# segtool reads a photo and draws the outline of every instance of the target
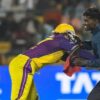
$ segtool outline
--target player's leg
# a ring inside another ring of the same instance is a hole
[[[23,62],[18,63],[20,62],[16,60],[14,61],[10,64],[10,65],[9,69],[11,77],[12,83],[12,87],[11,100],[26,100],[29,93],[30,88],[33,80],[31,79],[33,79],[33,75],[35,72],[35,67],[33,68],[31,68],[29,59],[26,63],[26,64]]]
[[[32,82],[31,86],[27,100],[38,100],[38,96],[34,82]]]

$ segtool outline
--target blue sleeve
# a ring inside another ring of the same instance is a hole
[[[98,57],[97,58],[93,60],[89,60],[87,65],[91,67],[100,67],[100,41],[99,41],[97,42],[96,43],[96,50],[97,48],[96,52]]]

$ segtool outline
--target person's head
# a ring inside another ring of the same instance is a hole
[[[86,31],[87,30],[93,30],[96,26],[99,22],[100,24],[100,13],[99,9],[95,8],[88,8],[83,14],[83,18],[84,16],[83,21],[84,19],[83,25]]]
[[[53,33],[58,34],[67,34],[69,32],[73,32],[74,35],[75,33],[74,27],[68,24],[63,23],[58,25],[57,25],[55,29],[54,28]]]
[[[72,41],[76,41],[76,38],[77,36],[75,32],[74,27],[68,24],[62,23],[64,24],[59,24],[53,31],[54,34],[60,34],[64,35],[67,39],[71,39]]]

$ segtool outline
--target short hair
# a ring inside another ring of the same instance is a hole
[[[83,14],[83,16],[87,16],[93,19],[96,19],[100,21],[100,10],[99,9],[95,7],[96,8],[88,8]]]

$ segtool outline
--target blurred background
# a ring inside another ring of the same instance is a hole
[[[11,59],[12,59],[18,54],[23,52],[27,49],[34,45],[38,42],[51,35],[52,35],[52,31],[54,27],[60,23],[68,23],[74,26],[75,29],[77,34],[83,41],[86,40],[90,40],[92,35],[88,32],[83,32],[82,27],[81,29],[82,23],[82,14],[87,8],[97,6],[99,9],[100,5],[100,0],[0,0],[0,100],[10,100],[11,86],[11,82],[8,70],[8,65]],[[40,100],[86,100],[87,96],[94,86],[100,79],[99,80],[100,74],[100,72],[93,70],[87,71],[89,70],[84,69],[83,68],[81,72],[75,74],[70,78],[63,73],[63,66],[61,65],[51,65],[46,67],[41,70],[34,76],[37,88],[40,98]]]
[[[53,28],[60,23],[68,23],[72,24],[75,28],[78,35],[83,35],[83,39],[89,39],[91,35],[89,34],[85,36],[81,29],[80,28],[82,24],[82,14],[86,8],[93,6],[95,6],[95,4],[98,8],[100,4],[100,0],[0,0],[0,64],[8,64],[11,59],[16,55],[24,51],[30,47],[32,45],[34,45],[41,40],[51,35],[51,32]]]

